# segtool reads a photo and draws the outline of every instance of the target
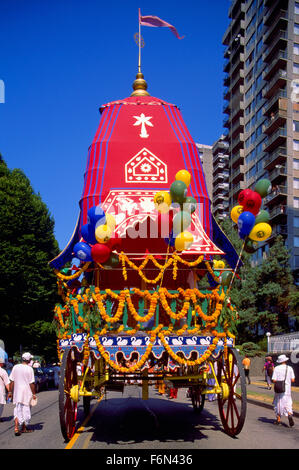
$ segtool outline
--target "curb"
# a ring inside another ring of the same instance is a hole
[[[272,409],[274,412],[273,405],[268,403],[252,399],[253,398],[247,398],[247,402],[252,404],[260,406],[265,408]],[[299,417],[299,412],[295,411],[293,411],[293,416],[298,417]]]

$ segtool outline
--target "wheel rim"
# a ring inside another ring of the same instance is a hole
[[[78,384],[77,373],[77,368],[76,350],[68,348],[64,353],[61,366],[61,373],[59,387],[59,410],[61,430],[62,434],[66,441],[69,441],[75,433],[77,414],[77,403],[72,400],[70,392],[72,387]]]
[[[220,385],[225,392],[218,395],[218,404],[220,416],[225,432],[231,436],[236,436],[242,429],[245,421],[247,402],[247,397],[245,377],[240,357],[236,350],[229,347],[226,359],[223,354],[217,362],[218,366],[217,378]]]

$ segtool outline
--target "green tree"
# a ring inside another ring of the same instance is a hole
[[[0,247],[0,276],[1,280],[0,291],[0,307],[1,311],[0,322],[1,335],[5,342],[6,349],[12,354],[21,346],[32,349],[33,343],[32,333],[39,325],[41,332],[47,330],[47,334],[43,334],[40,346],[36,344],[34,348],[42,347],[42,343],[54,342],[53,348],[55,349],[55,337],[48,338],[53,314],[52,312],[57,298],[57,291],[56,278],[48,264],[50,260],[58,254],[58,245],[54,235],[54,222],[39,194],[35,194],[28,179],[20,169],[9,170],[3,159],[0,155]],[[48,323],[48,327],[39,322]],[[42,353],[33,349],[33,353]]]

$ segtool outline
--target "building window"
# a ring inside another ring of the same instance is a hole
[[[293,73],[295,74],[299,74],[299,64],[295,63],[293,63]]]
[[[294,33],[295,35],[299,35],[299,24],[295,23],[294,24]]]
[[[299,14],[299,2],[295,2],[295,14]]]
[[[295,55],[299,55],[299,44],[295,43],[294,44],[293,48],[293,52]]]
[[[294,178],[293,181],[293,188],[295,189],[299,189],[299,178]]]
[[[295,121],[294,119],[293,124],[293,131],[298,132],[299,132],[299,121]]]
[[[294,138],[293,143],[293,150],[298,151],[299,151],[299,140],[295,140]]]
[[[293,159],[293,169],[295,170],[299,170],[299,159]]]
[[[293,220],[293,225],[295,228],[299,228],[299,217],[295,216]]]
[[[299,237],[297,236],[295,236],[294,239],[294,247],[299,247]]]
[[[294,197],[293,203],[293,207],[299,209],[299,199],[298,197]]]

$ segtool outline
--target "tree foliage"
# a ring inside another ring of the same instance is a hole
[[[5,341],[6,349],[13,354],[21,345],[28,348],[32,348],[32,337],[29,327],[37,322],[48,322],[52,320],[53,310],[57,294],[56,278],[48,264],[50,260],[58,254],[58,245],[54,236],[54,221],[39,194],[35,194],[28,179],[22,171],[18,169],[9,170],[4,160],[0,157],[0,195],[1,199],[0,212],[0,275],[1,279],[0,292],[0,301],[1,315],[0,320],[1,336]],[[42,338],[45,342],[47,334]],[[31,351],[37,353],[41,351]]]

